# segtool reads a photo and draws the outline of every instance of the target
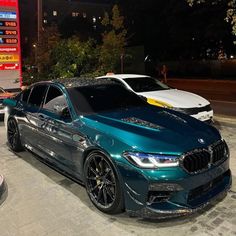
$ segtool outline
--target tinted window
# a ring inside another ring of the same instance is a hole
[[[49,87],[51,88],[49,88],[45,102],[43,106],[43,108],[48,110],[52,112],[55,112],[55,105],[67,106],[66,103],[66,101],[62,93],[59,89],[52,86]]]
[[[46,85],[38,85],[33,88],[29,98],[28,104],[32,105],[33,106],[40,107],[43,101],[47,87]]]
[[[28,99],[31,89],[26,89],[28,90],[23,91],[21,95],[21,100],[26,103],[27,103]]]
[[[111,110],[120,109],[124,109],[141,106],[145,106],[146,104],[141,98],[134,93],[126,89],[119,85],[114,84],[112,85],[105,85],[89,86],[70,88],[68,90],[72,101],[78,113],[94,113]]]
[[[151,91],[166,90],[171,88],[162,83],[158,80],[154,78],[150,77],[139,77],[135,78],[128,78],[124,79],[127,84],[136,92],[146,92]]]
[[[43,106],[43,108],[59,116],[58,118],[67,119],[65,120],[70,120],[71,118],[69,110],[66,99],[62,92],[57,88],[52,86],[49,87],[51,88],[49,88],[45,102]]]

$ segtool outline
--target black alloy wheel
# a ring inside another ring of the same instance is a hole
[[[92,152],[87,158],[85,162],[84,168],[86,189],[91,200],[96,207],[103,212],[111,214],[120,213],[123,209],[123,200],[121,188],[118,179],[117,175],[113,166],[109,159],[103,154],[99,152]]]
[[[11,149],[16,152],[22,151],[23,149],[22,144],[21,146],[20,136],[17,123],[14,119],[9,119],[8,123],[7,124],[7,136],[8,142],[10,146]]]

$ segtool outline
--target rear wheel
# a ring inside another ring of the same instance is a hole
[[[20,138],[20,134],[18,128],[17,122],[13,119],[9,119],[8,123],[7,124],[7,136],[8,142],[10,147],[13,151],[18,152],[23,150],[23,148],[21,144]]]
[[[103,212],[111,214],[120,213],[123,209],[123,197],[120,184],[118,178],[117,174],[112,164],[108,158],[103,154],[99,152],[92,152],[86,159],[84,167],[85,181],[87,192],[91,200],[96,207]]]

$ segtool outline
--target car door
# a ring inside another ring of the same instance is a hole
[[[69,171],[74,169],[74,164],[72,161],[72,154],[77,148],[74,143],[73,139],[73,135],[75,132],[72,121],[71,114],[66,98],[62,90],[54,85],[50,85],[43,105],[39,112],[39,117],[41,120],[42,125],[40,129],[41,136],[42,142],[40,149],[46,154],[50,161],[56,163],[62,169]]]
[[[18,102],[17,106],[18,112],[22,115],[18,115],[19,123],[19,127],[22,138],[25,145],[28,145],[29,148],[34,148],[38,149],[39,146],[41,141],[39,133],[39,129],[42,124],[41,123],[38,112],[42,103],[43,103],[47,89],[48,85],[39,84],[24,92],[20,101]]]

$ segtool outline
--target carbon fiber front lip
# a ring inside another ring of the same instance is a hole
[[[175,210],[162,210],[154,209],[150,207],[147,206],[137,211],[127,210],[127,213],[132,217],[136,217],[146,219],[163,219],[174,218],[182,216],[190,215],[195,213],[205,208],[213,202],[217,200],[217,199],[221,199],[225,197],[226,196],[228,191],[230,190],[231,184],[225,188],[226,189],[205,203],[198,207],[194,208],[183,208]]]

